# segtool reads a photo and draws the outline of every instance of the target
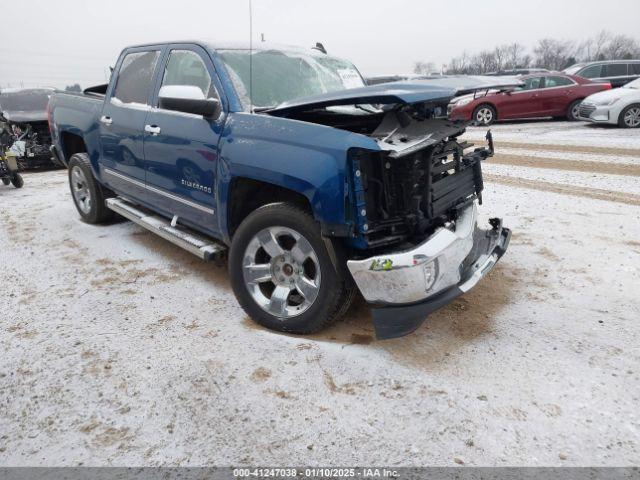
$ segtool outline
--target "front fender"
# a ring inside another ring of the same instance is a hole
[[[377,143],[369,137],[321,125],[260,114],[232,113],[228,119],[221,139],[218,178],[218,206],[220,229],[228,239],[227,200],[231,181],[236,177],[243,177],[273,184],[296,192],[306,197],[310,203],[314,216],[319,222],[335,225],[343,225],[348,222],[345,207],[345,199],[347,195],[346,176],[347,151],[352,147],[379,150]]]

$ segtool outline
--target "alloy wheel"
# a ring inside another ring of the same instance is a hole
[[[493,112],[490,108],[484,107],[477,111],[476,118],[477,123],[483,125],[490,124],[493,119]]]
[[[86,214],[89,214],[91,209],[91,195],[86,177],[84,173],[80,167],[76,165],[73,168],[71,174],[71,188],[76,203],[81,211]]]
[[[572,108],[571,114],[572,118],[573,119],[575,120],[579,118],[579,111],[581,103],[576,103]]]
[[[299,315],[308,310],[317,298],[320,289],[321,273],[317,254],[308,240],[297,231],[287,227],[273,226],[259,231],[248,244],[243,257],[243,277],[247,288],[254,301],[266,312],[283,320]]]
[[[635,128],[640,126],[640,107],[635,107],[628,110],[625,114],[624,118],[624,122],[628,127]]]

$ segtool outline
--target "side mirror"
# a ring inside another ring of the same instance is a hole
[[[161,87],[159,93],[159,108],[169,110],[200,115],[206,118],[217,119],[221,112],[221,108],[220,101],[216,98],[205,98],[201,89],[195,86],[187,85],[168,85]]]

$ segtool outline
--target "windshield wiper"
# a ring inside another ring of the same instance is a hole
[[[275,106],[270,106],[266,107],[254,107],[253,109],[253,113],[259,113],[270,110],[275,108]]]

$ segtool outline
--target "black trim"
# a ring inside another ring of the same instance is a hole
[[[50,150],[50,152],[54,159],[54,163],[55,163],[60,166],[67,167],[68,167],[67,163],[64,161],[62,156],[58,154],[57,148],[53,145],[51,145]]]
[[[447,304],[464,293],[459,287],[464,281],[457,285],[449,288],[433,296],[422,302],[413,304],[397,305],[372,306],[371,310],[373,323],[377,339],[382,340],[402,337],[414,331],[423,324],[429,314]],[[498,256],[497,263],[507,250],[511,237],[511,229],[502,228],[500,219],[492,219],[492,225],[504,239],[495,246],[493,250]]]

